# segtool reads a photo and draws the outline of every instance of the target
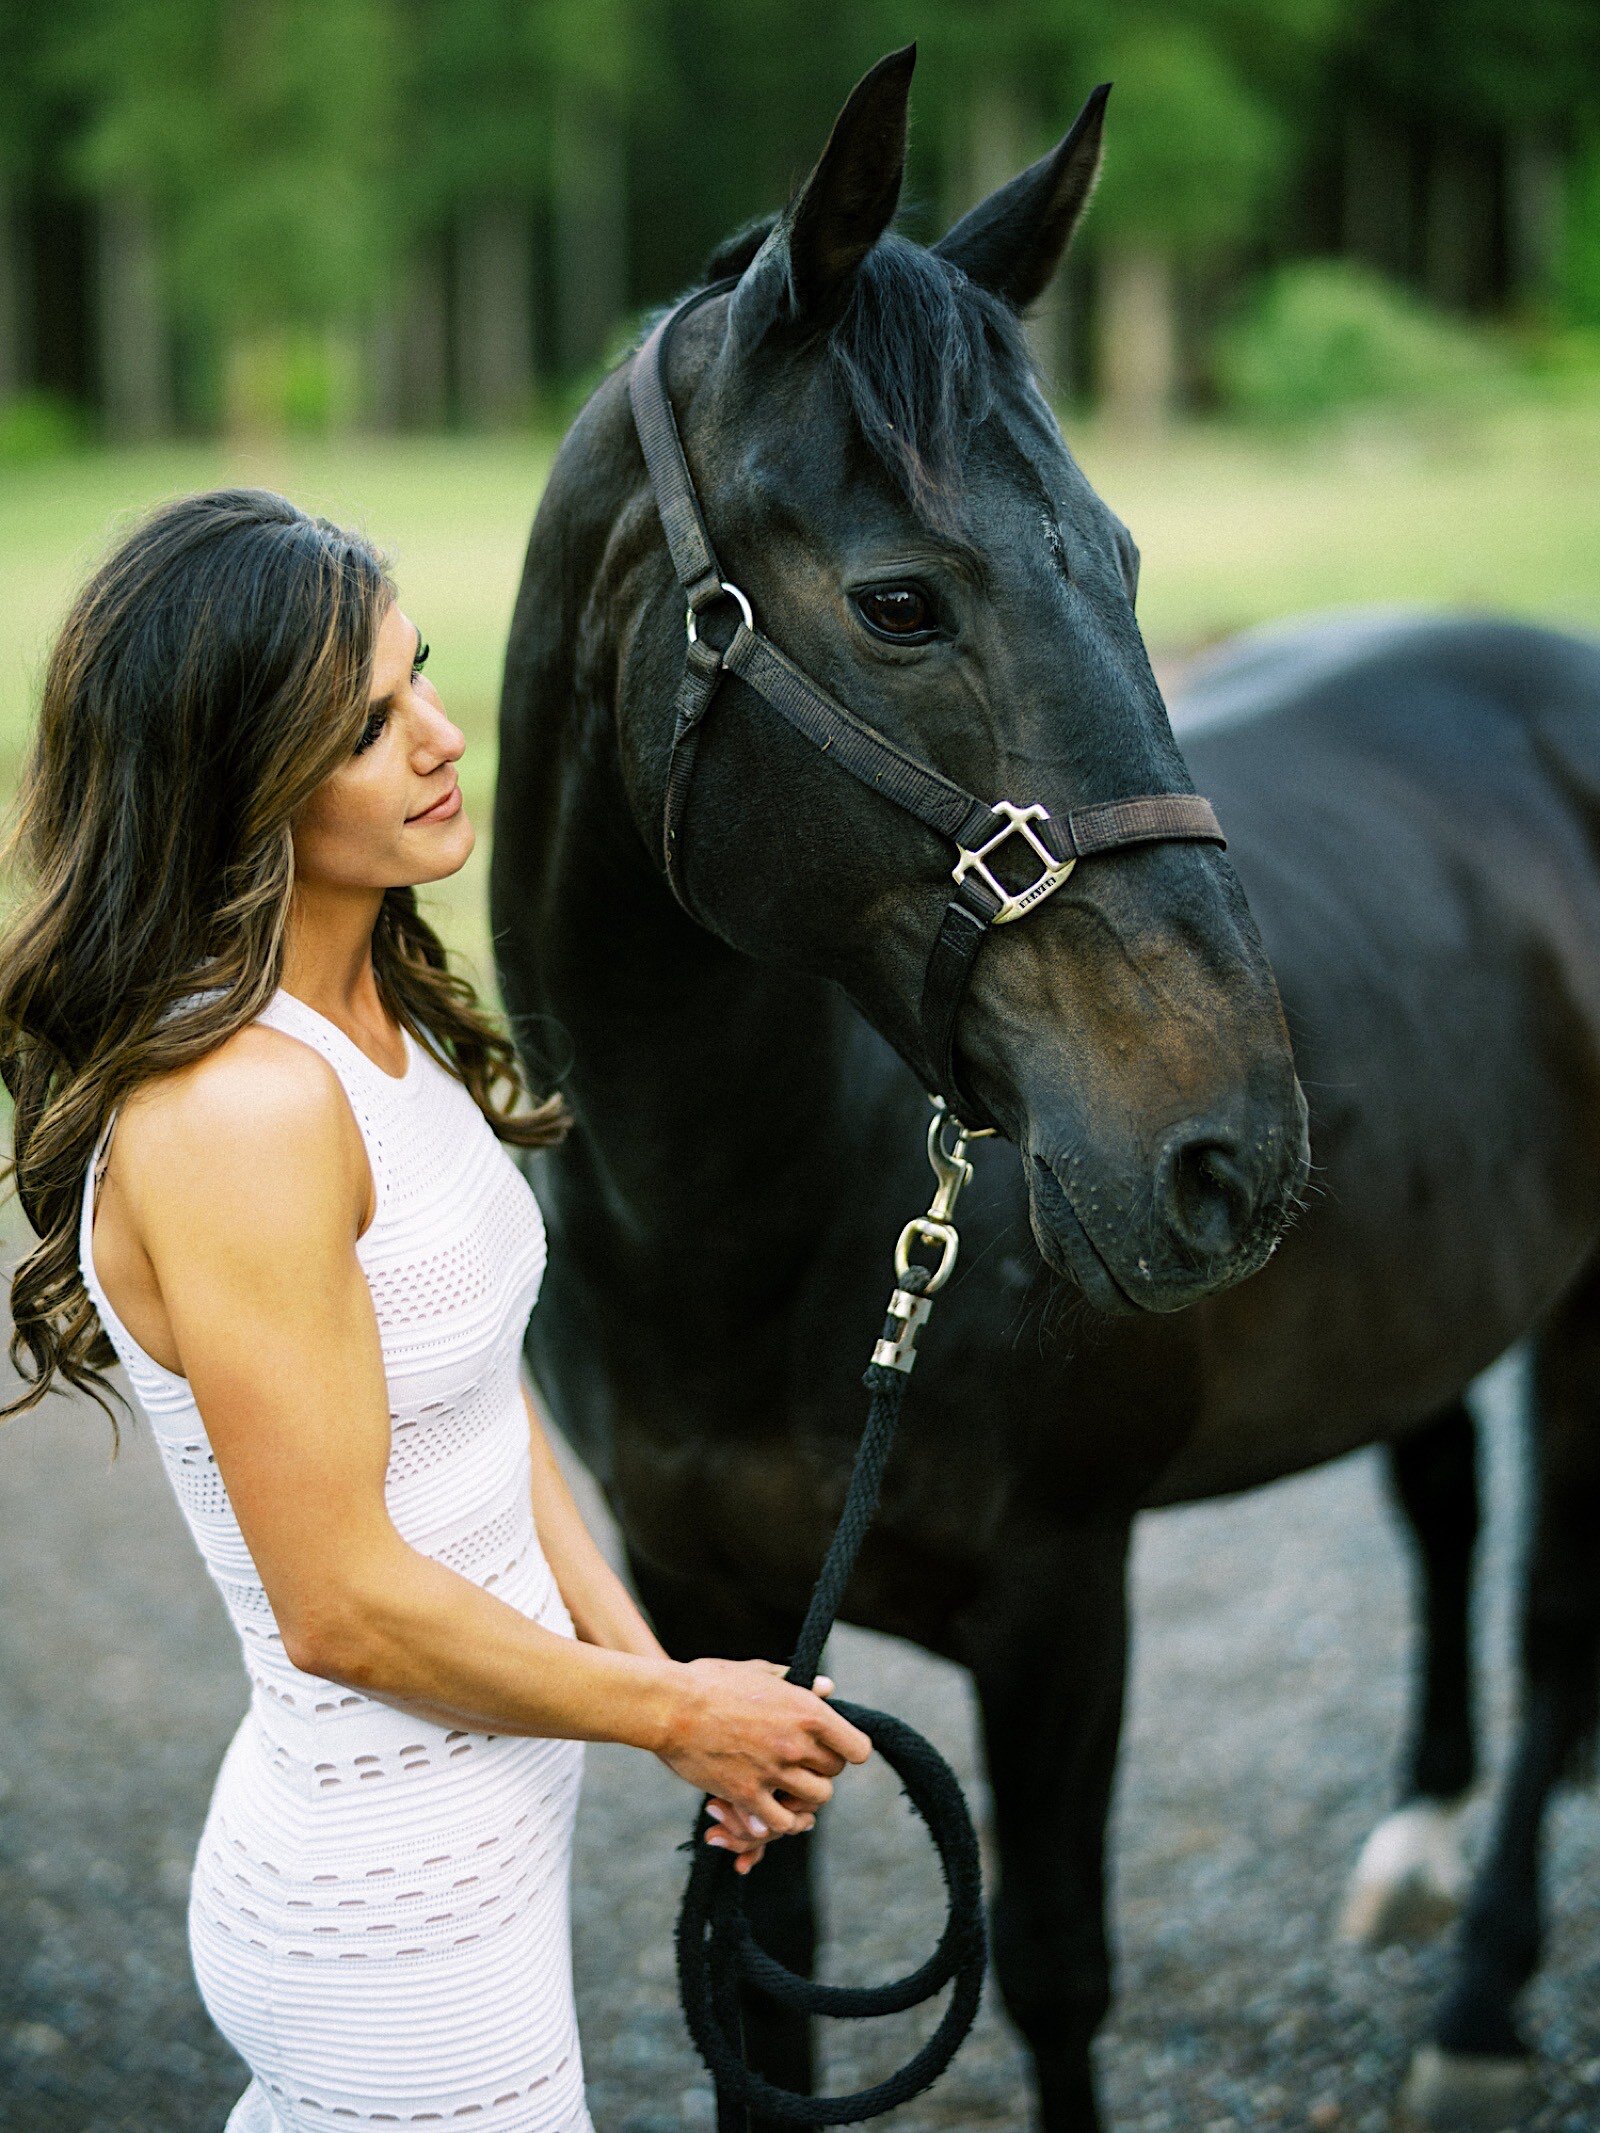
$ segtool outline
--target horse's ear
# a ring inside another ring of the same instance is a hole
[[[1096,183],[1101,165],[1103,114],[1111,83],[1094,88],[1070,129],[1057,147],[971,209],[931,249],[963,270],[969,278],[1022,311],[1041,294],[1055,272]]]
[[[855,86],[838,117],[818,161],[743,274],[730,304],[730,330],[741,346],[753,346],[774,324],[787,323],[808,327],[829,322],[843,306],[860,263],[890,223],[898,204],[905,166],[909,88],[917,51],[914,42],[880,60]]]
[[[742,226],[721,242],[708,257],[701,271],[701,279],[707,283],[743,273],[757,254],[777,222],[776,214],[769,214]]]

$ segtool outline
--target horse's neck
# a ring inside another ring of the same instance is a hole
[[[586,773],[586,790],[571,811],[556,872],[550,969],[574,973],[556,1008],[574,1046],[571,1084],[597,1176],[614,1214],[627,1229],[648,1232],[663,1220],[799,1238],[825,1212],[798,1185],[808,1167],[822,1176],[834,1167],[849,1010],[829,985],[739,955],[688,917],[617,812],[624,804],[615,765],[601,758]]]
[[[586,410],[584,447],[554,474],[545,505],[561,519],[532,555],[513,639],[524,687],[544,718],[521,737],[507,792],[543,795],[537,900],[544,910],[532,982],[572,1037],[571,1087],[586,1148],[571,1169],[591,1207],[603,1207],[614,1235],[655,1237],[664,1221],[718,1225],[798,1242],[826,1217],[825,1195],[814,1187],[827,1172],[845,1104],[841,1054],[855,1039],[854,1016],[830,985],[743,957],[701,928],[680,907],[630,812],[618,753],[616,704],[625,620],[642,611],[663,561],[658,514],[637,470],[625,390],[612,379]],[[810,1195],[794,1190],[796,1176],[812,1173]]]

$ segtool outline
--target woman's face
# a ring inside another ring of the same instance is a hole
[[[432,683],[422,677],[418,660],[427,656],[415,627],[395,602],[387,609],[377,637],[367,723],[353,755],[322,781],[294,818],[293,837],[297,880],[372,889],[421,884],[453,874],[464,864],[476,841],[454,771],[466,744],[462,732],[446,715]]]

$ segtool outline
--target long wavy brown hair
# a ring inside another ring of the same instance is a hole
[[[299,806],[353,750],[367,720],[375,638],[396,592],[387,559],[369,542],[263,489],[226,489],[170,501],[144,518],[100,564],[74,601],[48,661],[36,731],[0,856],[14,900],[0,940],[0,1073],[14,1101],[13,1160],[2,1166],[39,1241],[12,1276],[11,1362],[29,1383],[0,1419],[36,1405],[59,1379],[93,1397],[111,1420],[114,1458],[121,1442],[107,1371],[117,1358],[79,1273],[78,1228],[87,1168],[105,1120],[136,1086],[204,1056],[260,1013],[280,985],[294,876],[291,824]],[[387,889],[371,941],[378,989],[390,1015],[432,1047],[467,1088],[501,1141],[532,1150],[560,1140],[572,1121],[562,1096],[529,1097],[511,1038],[497,1029],[418,907],[413,887]]]

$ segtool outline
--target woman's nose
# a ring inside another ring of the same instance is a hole
[[[464,732],[439,708],[431,722],[427,737],[425,751],[434,762],[457,760],[464,752],[466,743]]]

